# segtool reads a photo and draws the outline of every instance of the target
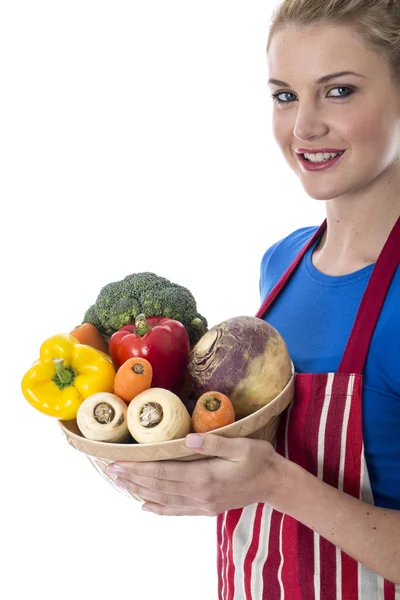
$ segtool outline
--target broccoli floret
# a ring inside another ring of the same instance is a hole
[[[86,312],[84,316],[83,323],[90,323],[94,325],[95,327],[99,328],[101,327],[101,323],[97,315],[96,309],[96,305],[92,305]]]
[[[167,279],[150,272],[127,275],[123,280],[107,284],[102,288],[95,303],[86,313],[83,322],[91,322],[108,335],[129,323],[134,323],[137,316],[142,313],[147,317],[154,316],[170,317],[179,321],[187,328],[191,345],[196,343],[207,330],[207,320],[197,312],[196,302],[192,294],[187,288],[171,282]]]
[[[208,328],[208,323],[205,317],[199,313],[197,315],[186,327],[188,332],[191,345],[196,344],[199,339],[207,332]]]

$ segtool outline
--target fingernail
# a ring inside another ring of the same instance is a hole
[[[121,466],[116,464],[111,464],[113,465],[109,465],[106,469],[106,472],[109,474],[113,474],[124,473],[126,472],[125,468]]]
[[[187,447],[194,448],[198,448],[202,447],[203,443],[203,436],[195,434],[190,434],[186,436],[186,443]]]

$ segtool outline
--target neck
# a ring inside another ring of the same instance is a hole
[[[313,255],[313,264],[322,272],[332,275],[340,275],[350,273],[369,265],[375,263],[392,229],[400,215],[400,175],[397,179],[393,178],[387,181],[385,186],[380,185],[379,196],[372,190],[360,190],[353,194],[326,201],[327,228],[318,245]]]

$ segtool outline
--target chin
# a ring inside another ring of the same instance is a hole
[[[348,188],[340,187],[336,184],[337,185],[325,186],[319,186],[307,184],[303,181],[301,181],[304,190],[307,195],[314,200],[325,201],[331,200],[339,197],[347,193],[349,190]]]
[[[329,185],[319,185],[313,184],[308,181],[301,180],[303,188],[308,196],[316,200],[326,201],[348,196],[350,197],[352,193],[362,191],[364,188],[367,192],[369,186],[377,179],[366,175],[365,178],[361,178],[356,181],[342,182],[333,182]]]
[[[331,200],[339,197],[344,194],[334,191],[317,191],[314,189],[310,190],[305,187],[304,188],[304,189],[307,195],[314,200],[325,201]]]

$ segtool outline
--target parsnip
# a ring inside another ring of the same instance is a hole
[[[127,425],[127,404],[117,396],[111,393],[100,392],[89,396],[80,406],[77,413],[77,425],[83,436],[91,440],[117,443],[122,442],[129,437],[129,433]]]
[[[159,442],[182,438],[186,436],[190,431],[191,425],[191,418],[185,406],[178,396],[167,390],[162,388],[150,388],[136,396],[130,403],[128,407],[127,416],[128,428],[133,438],[140,443],[146,443]]]

